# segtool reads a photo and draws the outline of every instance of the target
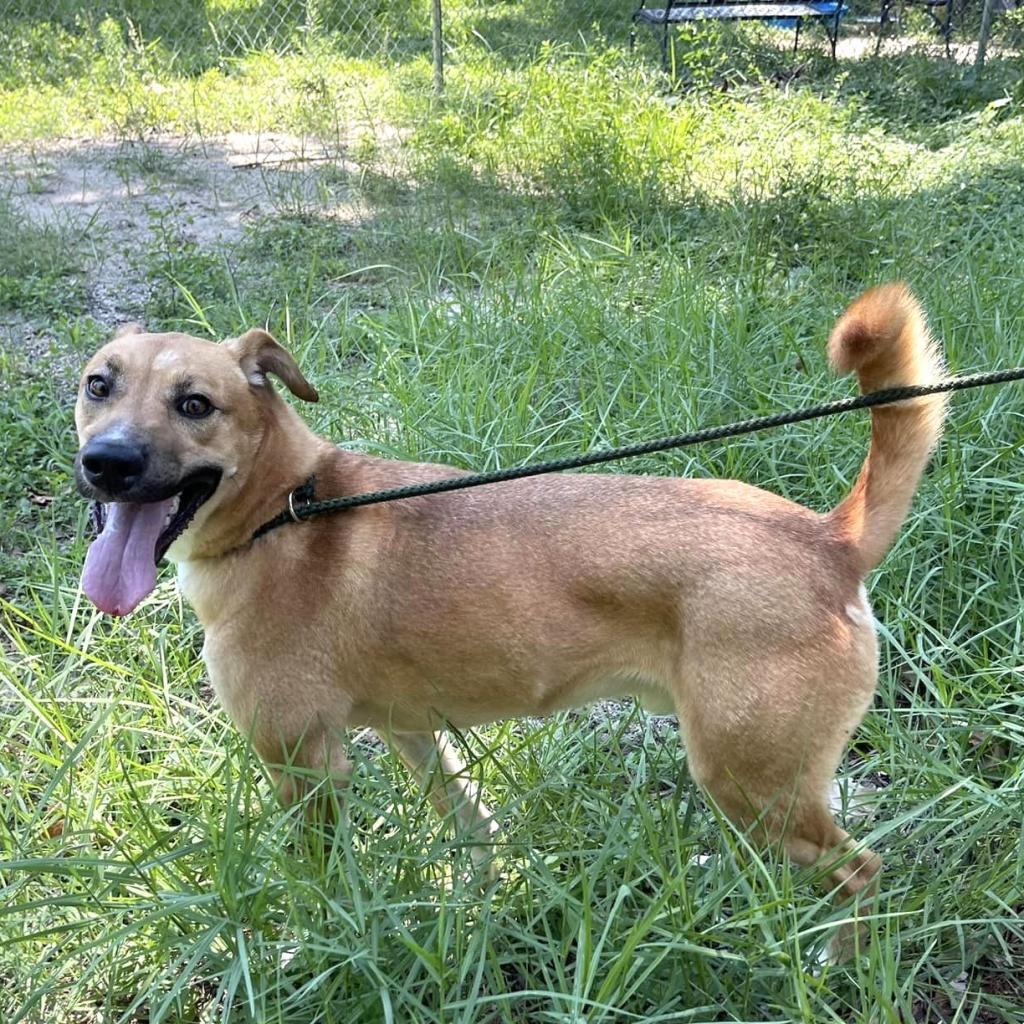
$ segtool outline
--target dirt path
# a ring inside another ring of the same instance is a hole
[[[146,255],[189,244],[211,253],[240,239],[248,222],[256,222],[272,214],[291,213],[299,215],[315,208],[319,215],[350,216],[352,212],[344,165],[334,160],[318,143],[282,134],[238,134],[197,142],[171,137],[155,137],[140,143],[106,140],[68,140],[23,151],[0,152],[0,194],[29,231],[46,230],[55,244],[66,246],[82,269],[86,295],[84,312],[106,328],[141,317],[155,284]],[[0,313],[0,340],[34,346],[46,332],[46,325],[16,313]]]

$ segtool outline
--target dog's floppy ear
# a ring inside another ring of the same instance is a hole
[[[230,339],[226,344],[236,353],[242,370],[251,385],[258,387],[268,387],[267,373],[273,374],[283,381],[292,393],[303,400],[316,403],[319,395],[303,375],[293,357],[265,330],[254,328],[237,338]]]

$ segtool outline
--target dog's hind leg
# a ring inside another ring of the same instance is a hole
[[[735,825],[748,831],[752,840],[769,845],[780,843],[794,862],[820,872],[824,885],[841,901],[856,899],[861,915],[875,893],[882,860],[871,850],[857,844],[834,822],[828,801],[829,788],[847,742],[870,700],[874,682],[874,666],[852,655],[845,665],[819,657],[810,644],[791,659],[778,656],[757,666],[719,655],[713,675],[690,674],[689,700],[679,702],[678,712],[691,774]],[[840,959],[852,951],[858,932],[856,923],[843,927],[830,946],[831,959]],[[829,686],[807,674],[810,667],[829,670]],[[785,686],[776,678],[780,672],[789,672]]]
[[[386,733],[384,738],[418,780],[442,818],[453,817],[458,832],[466,836],[470,843],[470,855],[475,867],[482,868],[488,863],[494,838],[499,829],[492,813],[482,801],[479,788],[469,776],[469,772],[448,736],[441,731],[418,733]]]
[[[855,953],[862,938],[862,927],[858,920],[871,911],[871,906],[877,895],[882,862],[880,857],[868,847],[855,844],[851,837],[835,823],[827,803],[817,801],[809,806],[804,806],[799,824],[786,830],[783,835],[785,848],[793,861],[803,866],[814,868],[823,874],[825,887],[835,891],[837,900],[851,903],[851,918],[839,928],[829,942],[829,959],[839,963]]]
[[[828,803],[827,792],[817,779],[800,774],[788,784],[781,782],[779,769],[766,766],[761,777],[744,772],[742,763],[731,770],[708,772],[692,757],[692,746],[688,751],[691,774],[733,823],[746,830],[754,841],[766,845],[781,843],[794,863],[816,870],[824,887],[834,893],[838,902],[853,901],[852,920],[841,927],[829,944],[829,958],[834,961],[845,959],[854,951],[860,929],[856,922],[857,916],[863,916],[877,892],[881,860],[869,847],[858,846],[834,820]],[[763,786],[767,778],[780,783],[770,791]]]

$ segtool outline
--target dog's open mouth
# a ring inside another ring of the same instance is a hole
[[[220,469],[202,468],[187,476],[177,492],[164,499],[147,502],[116,502],[94,507],[93,518],[101,533],[89,548],[82,579],[83,590],[99,609],[113,615],[127,615],[155,586],[157,564],[177,538],[185,531],[199,509],[212,495],[220,480]]]

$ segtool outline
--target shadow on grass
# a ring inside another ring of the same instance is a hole
[[[239,294],[244,294],[252,322],[275,319],[290,295],[293,318],[314,321],[342,307],[345,333],[360,332],[360,316],[394,309],[410,289],[441,295],[503,281],[515,292],[514,282],[531,280],[536,267],[584,258],[604,264],[608,290],[643,309],[664,270],[676,275],[684,266],[695,288],[741,294],[771,307],[804,301],[817,289],[816,303],[842,302],[871,283],[900,276],[933,289],[950,315],[978,304],[1001,308],[1010,316],[1016,301],[1006,289],[1007,276],[1024,258],[1024,168],[1008,160],[977,174],[963,172],[940,185],[897,195],[876,192],[838,201],[809,182],[774,195],[723,199],[700,193],[661,202],[649,193],[630,194],[624,182],[611,210],[576,206],[559,194],[526,194],[464,174],[404,189],[387,184],[387,195],[368,200],[366,215],[343,223],[329,212],[287,213],[252,225],[228,262],[177,260],[173,286],[157,291],[147,314],[157,327],[178,328],[194,314],[178,289],[182,284],[201,300],[212,324],[228,326],[237,315]]]

